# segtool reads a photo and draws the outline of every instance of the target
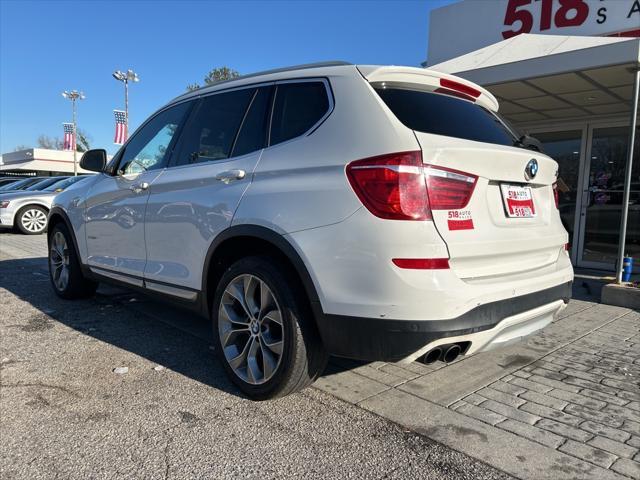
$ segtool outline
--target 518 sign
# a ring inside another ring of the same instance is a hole
[[[579,26],[585,22],[589,14],[589,5],[583,0],[535,0],[540,6],[540,20],[539,27],[540,31],[548,30],[554,26],[557,28]],[[533,29],[534,23],[534,16],[528,9],[522,8],[532,4],[532,0],[509,0],[506,10],[504,21],[504,26],[513,26],[519,22],[520,24],[519,29],[515,30],[506,30],[502,32],[503,39],[507,39],[522,33],[529,33]]]

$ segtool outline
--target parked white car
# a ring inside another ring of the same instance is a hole
[[[59,193],[80,180],[88,177],[84,176],[77,177],[61,177],[56,181],[52,179],[46,179],[41,182],[47,187],[38,190],[32,189],[38,186],[40,182],[24,190],[4,192],[0,192],[0,228],[17,228],[22,234],[33,235],[42,234],[47,228],[47,217],[54,197]]]
[[[296,67],[237,78],[182,95],[157,112],[135,132],[107,166],[105,150],[93,150],[82,156],[82,168],[102,173],[75,189],[57,195],[49,219],[49,258],[52,287],[63,299],[93,295],[98,281],[113,282],[156,294],[198,311],[212,320],[218,354],[233,381],[250,397],[260,399],[284,395],[306,387],[322,373],[328,354],[364,360],[443,362],[514,342],[545,327],[570,299],[573,274],[566,248],[567,238],[553,197],[558,163],[538,151],[533,140],[517,136],[497,117],[498,102],[488,91],[461,78],[419,68],[364,66],[337,63]]]

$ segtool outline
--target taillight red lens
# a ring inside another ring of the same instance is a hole
[[[431,216],[423,168],[421,151],[411,151],[378,156],[352,162],[347,166],[346,173],[352,187],[362,203],[371,213],[381,218],[399,220],[430,220]]]
[[[477,89],[459,82],[441,77],[440,82],[441,87],[443,87],[469,96],[475,99],[481,95],[481,91]]]
[[[554,183],[553,186],[553,193],[554,197],[555,205],[558,210],[559,207],[559,194],[558,187],[557,183]]]
[[[473,193],[478,177],[468,173],[437,166],[425,165],[425,172],[430,208],[433,210],[454,210],[466,207]]]

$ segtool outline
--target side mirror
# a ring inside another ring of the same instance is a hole
[[[102,149],[93,149],[85,152],[82,157],[80,161],[80,167],[86,170],[97,172],[102,172],[105,168],[107,161],[107,155],[106,150]]]

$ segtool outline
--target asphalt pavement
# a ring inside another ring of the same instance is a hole
[[[505,472],[315,388],[271,402],[253,402],[243,398],[227,379],[210,346],[207,322],[185,313],[183,322],[175,322],[182,314],[174,313],[167,322],[158,314],[168,307],[123,290],[101,287],[96,298],[74,302],[60,300],[52,293],[47,275],[45,238],[0,233],[0,476],[3,480],[29,478],[183,478],[363,478],[502,479],[513,478]]]

